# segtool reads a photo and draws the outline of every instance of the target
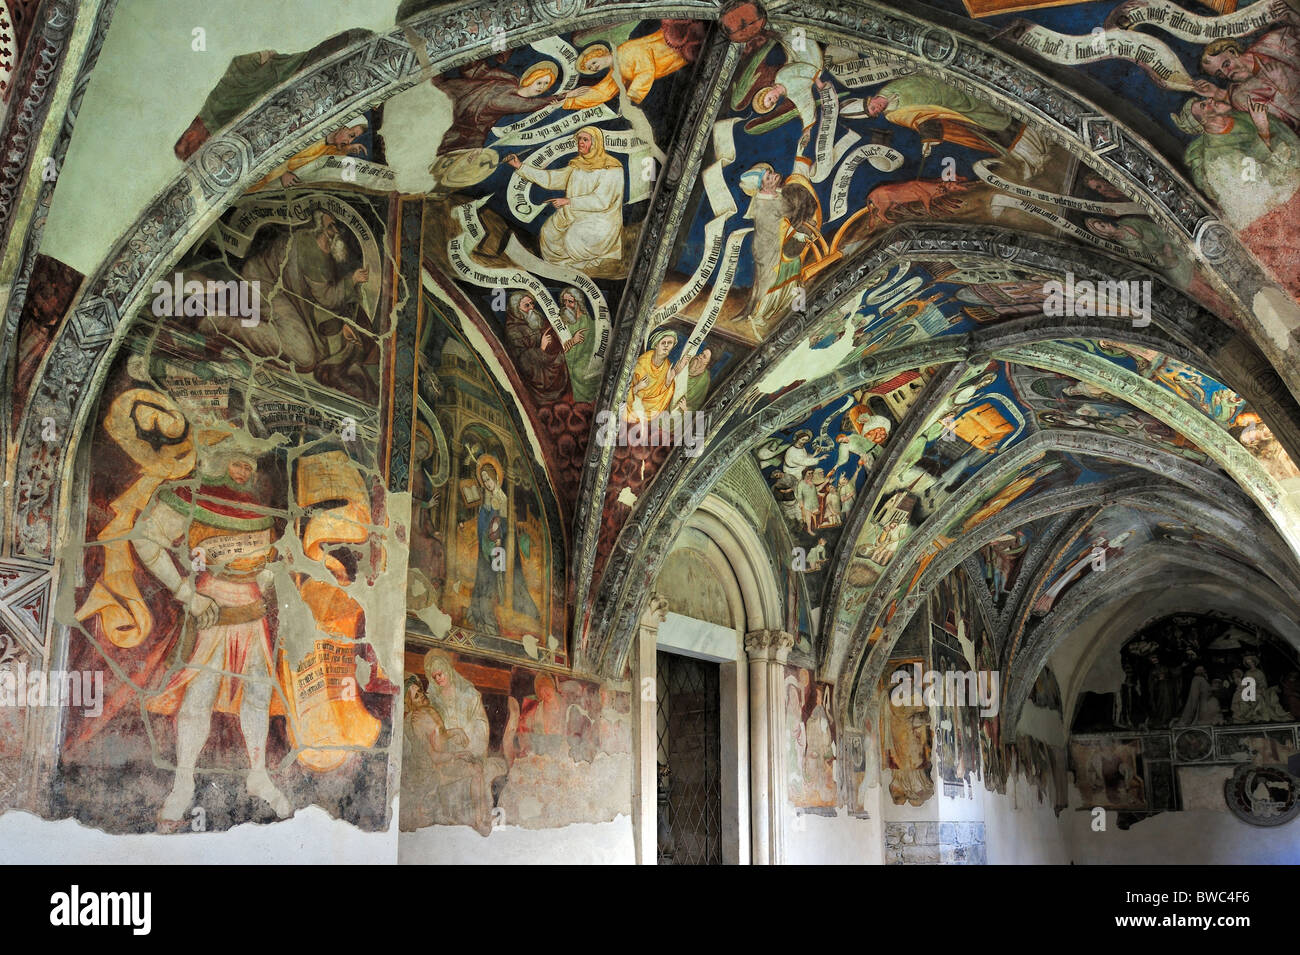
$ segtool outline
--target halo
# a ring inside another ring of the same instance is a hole
[[[476,460],[475,473],[476,480],[480,480],[482,470],[486,467],[491,467],[496,477],[496,481],[499,488],[503,483],[504,471],[499,461],[494,455],[485,453]]]
[[[577,59],[577,68],[580,74],[587,75],[593,74],[600,71],[590,66],[590,60],[600,57],[612,55],[610,49],[606,44],[598,43],[584,49]]]
[[[478,184],[492,174],[500,163],[500,155],[492,148],[469,148],[461,150],[456,150],[436,158],[429,168],[429,175],[437,181],[437,189],[445,191],[452,191]]]
[[[435,448],[435,442],[431,428],[425,422],[417,420],[413,429],[412,450],[412,461],[418,463],[432,456]],[[423,453],[419,453],[422,448]]]
[[[540,76],[545,75],[550,77],[547,89],[558,79],[558,70],[548,62],[541,62],[529,67],[524,73],[520,81],[520,87],[527,87]]]
[[[776,172],[771,164],[766,162],[759,162],[750,167],[740,176],[739,185],[742,192],[752,198],[761,188],[762,179],[767,173]]]
[[[774,85],[770,85],[760,89],[754,96],[751,101],[751,107],[758,115],[766,115],[774,109],[779,101],[779,98],[774,102],[766,106],[762,105],[765,95],[774,89]]]

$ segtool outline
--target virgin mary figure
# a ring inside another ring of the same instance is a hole
[[[474,585],[467,613],[467,625],[481,633],[495,635],[500,632],[496,611],[504,602],[506,594],[505,564],[507,543],[510,538],[508,525],[509,515],[508,498],[502,487],[502,468],[497,458],[485,453],[477,460],[477,480],[481,491],[477,519],[477,559]],[[523,572],[522,558],[517,545],[513,549],[514,572],[511,606],[514,611],[535,620],[540,620],[540,612],[528,591]]]

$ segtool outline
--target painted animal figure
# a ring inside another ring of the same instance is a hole
[[[891,213],[896,208],[919,202],[927,215],[934,215],[936,204],[941,212],[955,211],[956,201],[948,198],[954,193],[959,193],[975,184],[969,181],[921,180],[912,180],[881,185],[871,191],[868,196],[868,203],[874,207],[875,215],[882,222],[892,222]]]

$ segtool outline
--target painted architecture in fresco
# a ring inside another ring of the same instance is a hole
[[[0,4],[0,109],[6,144],[0,212],[4,472],[0,545],[0,808],[120,834],[186,834],[324,816],[367,834],[398,830],[413,853],[512,852],[518,827],[562,855],[570,827],[591,824],[622,861],[676,840],[653,743],[664,691],[654,650],[692,655],[720,686],[698,759],[717,799],[698,811],[728,861],[799,861],[811,828],[846,816],[845,851],[890,862],[997,861],[994,813],[1055,832],[1061,812],[1105,810],[1122,834],[1155,814],[1207,809],[1250,825],[1283,827],[1300,813],[1300,402],[1300,13],[1292,0],[849,3],[470,3],[364,0],[342,17],[294,16],[236,5],[237,36],[209,27],[210,49],[154,42],[111,6],[38,25],[27,4]],[[170,38],[203,4],[177,0],[152,26]],[[974,698],[941,692],[952,674],[969,675]],[[938,695],[892,693],[929,673]],[[147,44],[158,91],[135,80]],[[950,844],[921,838],[941,824],[962,825]]]

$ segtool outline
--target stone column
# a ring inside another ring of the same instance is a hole
[[[795,640],[791,634],[777,630],[758,630],[745,635],[744,646],[749,659],[752,860],[754,864],[780,864],[783,860],[783,824],[786,784],[784,707],[781,690],[784,680],[784,665]]]
[[[633,743],[636,769],[633,781],[632,805],[636,860],[637,864],[657,864],[657,665],[656,661],[658,628],[668,612],[668,600],[660,595],[652,593],[639,622],[636,650],[632,662],[635,718]]]

